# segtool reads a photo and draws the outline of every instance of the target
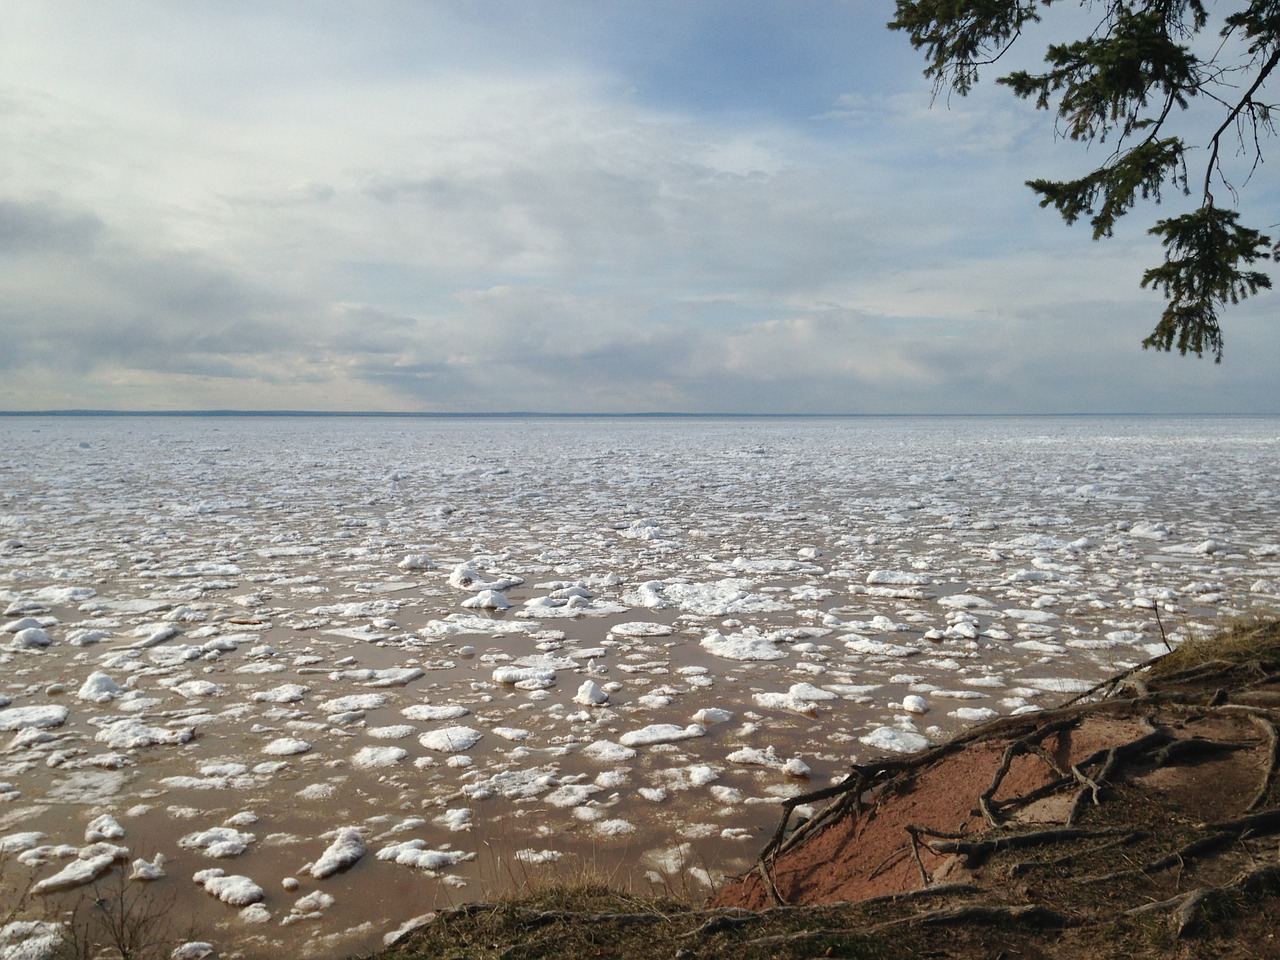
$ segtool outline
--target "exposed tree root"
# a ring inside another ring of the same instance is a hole
[[[1250,812],[1256,810],[1265,803],[1270,794],[1272,783],[1275,777],[1277,769],[1280,764],[1280,736],[1274,723],[1265,717],[1258,715],[1251,715],[1250,720],[1264,731],[1268,739],[1269,760],[1263,775],[1262,782],[1257,792],[1245,809]]]
[[[941,909],[891,921],[869,928],[868,932],[875,932],[896,927],[920,925],[931,926],[978,923],[983,924],[1028,924],[1041,928],[1059,928],[1069,926],[1071,921],[1066,915],[1037,904],[1021,905],[994,905],[972,904]]]
[[[976,840],[964,839],[962,835],[943,833],[912,825],[906,828],[913,840],[913,846],[923,846],[938,855],[955,854],[964,858],[964,866],[971,869],[982,864],[994,854],[1005,851],[1072,841],[1129,835],[1131,831],[1103,830],[1087,830],[1075,828],[1056,828],[996,838]],[[921,836],[941,838],[935,841],[919,840]]]
[[[1258,893],[1276,886],[1280,879],[1280,863],[1272,863],[1243,872],[1232,883],[1222,887],[1200,887],[1166,900],[1147,904],[1125,911],[1128,916],[1139,916],[1163,913],[1169,913],[1173,935],[1179,939],[1197,934],[1209,913],[1219,904],[1234,896]]]
[[[1010,877],[1018,877],[1035,870],[1059,868],[1073,863],[1082,856],[1093,856],[1119,846],[1125,846],[1151,838],[1151,833],[1144,831],[1133,831],[1124,834],[1109,842],[1070,853],[1052,860],[1036,861],[1025,861],[1014,864],[1010,871]]]

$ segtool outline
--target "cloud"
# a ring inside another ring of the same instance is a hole
[[[1158,252],[1137,222],[1102,246],[1038,208],[1023,179],[1070,168],[1079,158],[1054,142],[1051,121],[988,84],[966,100],[929,108],[928,87],[906,42],[881,30],[893,7],[882,1],[823,9],[713,2],[616,8],[572,3],[428,5],[182,7],[124,0],[118,5],[21,5],[0,45],[0,362],[8,372],[0,407],[101,406],[452,410],[889,412],[1120,409],[1280,409],[1280,388],[1266,372],[1280,361],[1261,300],[1228,315],[1226,378],[1202,363],[1169,364],[1137,349],[1161,303],[1135,286]],[[775,35],[774,57],[751,56]]]

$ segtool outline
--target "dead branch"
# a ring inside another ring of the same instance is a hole
[[[1023,905],[993,905],[974,904],[942,909],[887,922],[867,928],[866,932],[873,933],[901,926],[927,926],[978,923],[992,924],[1023,923],[1042,928],[1061,928],[1069,925],[1070,921],[1066,915],[1037,904]]]
[[[1082,851],[1076,851],[1051,860],[1025,861],[1014,864],[1010,871],[1010,876],[1014,878],[1038,869],[1051,869],[1072,864],[1080,856],[1093,856],[1116,847],[1124,846],[1151,838],[1151,834],[1146,831],[1134,831],[1123,835],[1107,843],[1092,847]]]
[[[1249,717],[1254,724],[1263,730],[1268,739],[1268,760],[1259,789],[1246,807],[1245,811],[1253,811],[1263,805],[1270,793],[1272,782],[1280,765],[1280,733],[1272,722],[1265,717],[1254,714]]]
[[[1047,830],[981,841],[944,841],[929,845],[936,853],[956,853],[964,858],[966,867],[975,867],[986,861],[992,854],[1016,849],[1086,839],[1092,839],[1115,835],[1116,831],[1094,831],[1070,828]]]
[[[787,905],[785,900],[783,899],[778,891],[763,859],[757,861],[756,868],[757,872],[761,878],[766,892],[774,904],[779,906],[783,906]]]

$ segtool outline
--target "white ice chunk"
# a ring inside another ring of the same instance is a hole
[[[0,709],[0,731],[14,731],[26,728],[48,729],[60,726],[65,722],[69,714],[68,708],[60,705],[40,705],[36,706],[22,706]]]
[[[927,738],[919,734],[890,727],[882,726],[859,738],[862,743],[874,748],[891,752],[908,754],[917,752],[926,748],[931,745]]]
[[[670,636],[673,632],[673,628],[666,624],[643,621],[629,621],[612,625],[609,631],[610,635],[632,638]]]
[[[306,753],[312,749],[311,744],[301,739],[289,737],[282,737],[272,741],[262,748],[263,753],[270,756],[288,756]]]
[[[107,703],[121,694],[125,691],[109,676],[103,672],[95,671],[90,674],[78,691],[77,697],[82,700],[97,703]]]
[[[342,696],[321,702],[317,708],[322,714],[338,714],[356,711],[364,711],[382,708],[387,702],[387,695],[378,693],[358,694]]]
[[[222,870],[216,867],[196,872],[192,879],[210,894],[231,907],[245,907],[265,900],[265,893],[262,888],[247,877],[236,875],[228,875]]]
[[[874,570],[867,575],[866,583],[870,585],[886,585],[919,586],[932,584],[932,578],[924,574],[898,571],[882,570]]]
[[[448,753],[463,753],[471,749],[484,736],[481,732],[472,728],[464,726],[452,726],[422,734],[418,738],[422,746],[433,751]]]
[[[996,710],[989,708],[974,708],[962,707],[952,711],[948,714],[966,722],[980,723],[995,719],[1001,715]]]
[[[393,766],[408,756],[408,751],[398,747],[388,746],[367,746],[358,750],[352,758],[352,765],[362,769],[372,769]]]
[[[599,740],[591,743],[582,749],[581,754],[589,758],[606,763],[617,763],[636,757],[636,750],[607,740]]]
[[[913,694],[904,697],[902,701],[902,706],[903,710],[909,713],[920,715],[928,712],[930,708],[928,703],[923,697]]]
[[[525,685],[525,689],[547,688],[555,684],[556,670],[547,668],[505,666],[494,669],[492,676],[495,683],[518,685]]]
[[[191,741],[195,735],[194,727],[165,728],[149,727],[137,720],[131,718],[114,722],[98,731],[94,739],[116,750],[140,748],[157,745],[176,745]]]
[[[461,606],[470,609],[503,610],[510,608],[512,604],[502,593],[489,589],[479,591],[474,597],[462,602]]]
[[[211,829],[185,835],[178,840],[178,846],[188,849],[200,850],[210,857],[221,859],[238,856],[246,851],[249,845],[257,840],[254,834],[242,832],[230,827],[216,827]]]
[[[460,705],[446,705],[414,704],[404,708],[400,711],[402,715],[411,720],[426,721],[436,721],[457,719],[470,713],[469,709]]]
[[[255,692],[251,695],[251,699],[256,702],[281,703],[293,703],[301,701],[310,691],[310,687],[295,683],[287,683],[268,690]]]
[[[367,848],[359,831],[352,827],[338,829],[334,840],[318,860],[310,868],[311,875],[317,879],[323,879],[351,866],[365,855]]]
[[[683,728],[673,724],[660,723],[647,726],[643,728],[625,733],[618,739],[622,745],[628,747],[644,746],[675,742],[704,736],[707,730],[699,724],[692,724]]]
[[[91,843],[101,841],[122,839],[125,835],[125,830],[112,815],[104,813],[91,821],[86,827],[85,838],[86,842]]]
[[[157,853],[153,860],[149,862],[141,858],[137,859],[133,862],[129,876],[130,881],[152,881],[164,878],[166,874],[163,867],[166,858],[163,853]]]
[[[577,703],[584,705],[600,705],[606,703],[610,696],[591,680],[584,680],[573,699]]]
[[[386,846],[376,854],[377,859],[412,867],[426,871],[438,871],[475,858],[475,853],[460,851],[428,849],[424,840],[414,839]]]
[[[781,648],[768,636],[756,633],[744,633],[727,637],[718,632],[713,632],[701,640],[701,646],[709,652],[722,658],[738,661],[764,661],[784,659],[788,656],[787,650]]]
[[[95,852],[94,847],[82,849],[78,857],[57,873],[34,884],[31,888],[32,894],[41,894],[61,892],[92,882],[101,876],[119,860],[128,858],[128,850],[107,844],[105,852]]]

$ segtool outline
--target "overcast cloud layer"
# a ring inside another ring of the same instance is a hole
[[[466,2],[24,2],[7,6],[0,60],[0,409],[82,408],[630,412],[1280,412],[1280,294],[1262,296],[1227,314],[1224,364],[1141,351],[1162,302],[1137,282],[1159,253],[1144,231],[1157,211],[1146,208],[1102,245],[1037,207],[1026,178],[1077,173],[1099,160],[1055,139],[1051,120],[987,82],[970,98],[932,105],[919,56],[884,26],[893,13],[888,0],[815,3],[679,0],[627,4],[526,0]],[[1249,187],[1246,220],[1264,227],[1280,219],[1280,189],[1267,166]]]

